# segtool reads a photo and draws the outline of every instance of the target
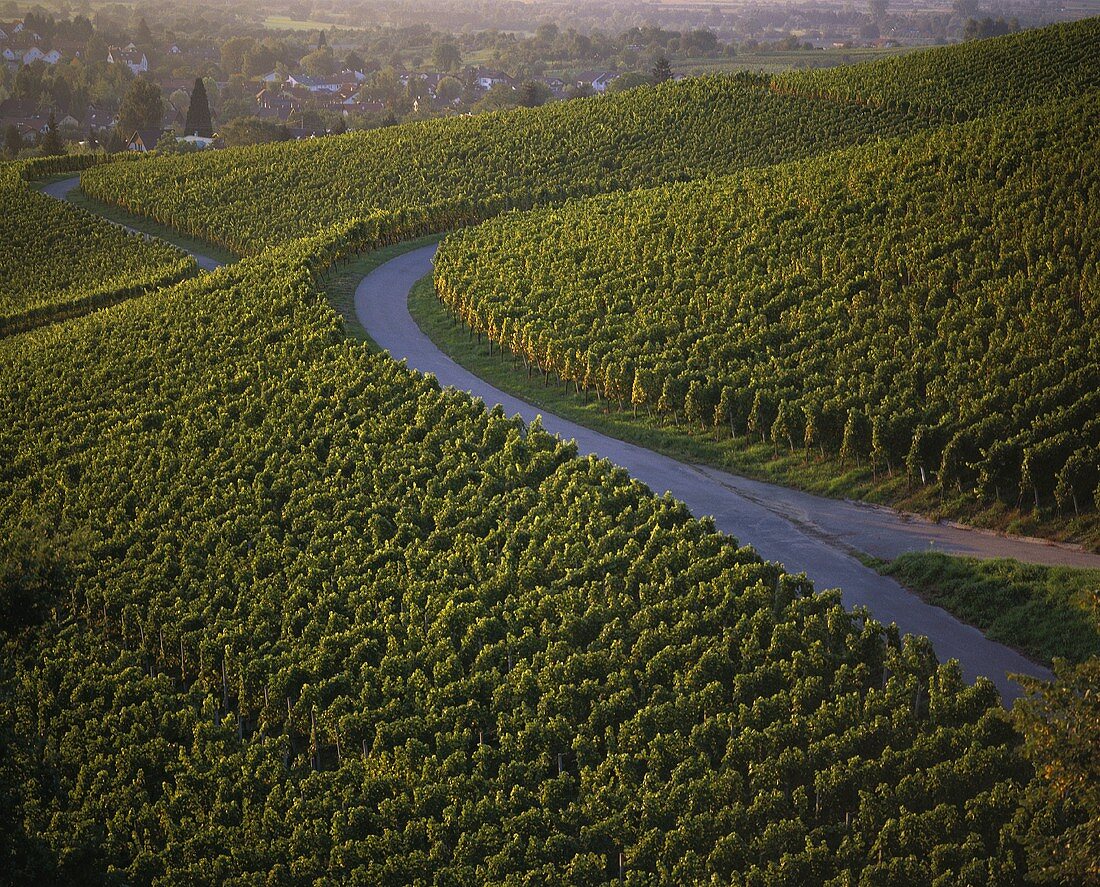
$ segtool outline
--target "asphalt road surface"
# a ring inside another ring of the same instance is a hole
[[[592,453],[622,466],[656,493],[670,492],[699,516],[712,515],[719,529],[752,546],[765,558],[782,563],[789,572],[805,572],[819,589],[841,588],[845,606],[865,606],[882,623],[896,623],[903,633],[925,634],[932,640],[940,660],[957,659],[969,681],[982,674],[994,680],[1007,704],[1021,693],[1009,675],[1017,672],[1049,679],[1050,672],[1011,649],[994,641],[859,562],[855,550],[889,559],[905,551],[929,549],[984,558],[1010,557],[1027,562],[1100,568],[1100,556],[1076,548],[1004,536],[904,515],[888,508],[825,498],[738,476],[714,468],[683,463],[638,446],[617,440],[543,411],[484,382],[443,354],[419,328],[408,312],[407,296],[414,283],[430,271],[435,245],[402,254],[371,272],[360,282],[355,295],[356,314],[369,336],[395,359],[407,361],[408,367],[435,375],[441,384],[472,393],[488,405],[501,404],[508,414],[518,414],[529,422],[539,415],[546,430],[577,442],[581,454]],[[79,184],[78,176],[50,183],[42,191],[60,200]],[[212,270],[222,264],[208,256],[192,253],[203,270]]]
[[[441,384],[469,392],[489,405],[500,403],[508,414],[518,414],[528,421],[539,415],[546,430],[577,441],[581,454],[593,453],[620,465],[658,494],[668,491],[687,504],[695,515],[712,515],[719,529],[754,547],[765,558],[782,563],[791,572],[806,572],[819,589],[840,587],[846,606],[863,605],[882,623],[895,622],[903,632],[931,637],[940,660],[958,659],[968,680],[984,674],[994,681],[1008,702],[1021,692],[1008,675],[1019,672],[1049,679],[1049,671],[916,596],[894,581],[863,565],[853,554],[854,550],[891,558],[905,551],[929,549],[981,557],[1011,557],[1030,562],[1100,567],[1100,557],[1074,548],[1006,537],[907,517],[889,509],[824,498],[736,476],[713,468],[687,464],[594,431],[545,412],[482,381],[441,352],[419,328],[408,312],[407,299],[411,286],[430,271],[435,245],[411,251],[382,265],[363,279],[355,294],[356,314],[369,336],[391,356],[424,373],[433,373]]]

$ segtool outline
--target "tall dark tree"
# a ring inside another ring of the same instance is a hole
[[[137,38],[136,43],[140,46],[150,46],[152,42],[152,35],[148,25],[144,17],[142,16],[137,27]]]
[[[184,136],[197,135],[206,138],[213,137],[213,129],[211,113],[207,94],[202,78],[196,78],[191,95],[186,118]]]
[[[317,46],[317,49],[324,49],[327,45],[327,40],[325,32],[320,29]]]
[[[10,124],[4,128],[4,150],[8,157],[15,158],[25,145],[18,128],[15,124]]]
[[[652,71],[652,77],[655,83],[662,83],[672,79],[672,73],[670,63],[667,57],[661,55],[655,61]]]
[[[42,156],[50,156],[64,154],[65,150],[64,143],[61,138],[58,129],[55,114],[51,112],[49,117],[47,130],[43,135],[39,146]]]

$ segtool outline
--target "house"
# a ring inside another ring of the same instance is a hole
[[[181,54],[181,49],[177,44],[173,44],[168,48],[168,53],[172,55],[177,55]]]
[[[110,112],[104,111],[97,108],[93,105],[89,105],[86,115],[86,121],[89,129],[101,133],[106,131],[114,127],[117,121],[116,115]]]
[[[259,78],[263,83],[273,84],[283,82],[283,75],[278,72],[273,70]]]
[[[198,148],[204,150],[211,147],[216,139],[194,135],[189,135],[176,140]]]
[[[339,84],[325,79],[312,77],[298,74],[299,75],[288,75],[285,81],[285,85],[291,88],[295,88],[305,90],[311,93],[324,92],[336,92],[339,88]]]
[[[566,89],[566,82],[560,78],[554,77],[543,80],[544,84],[548,87],[553,95],[558,98],[563,97]]]
[[[20,55],[15,51],[9,47],[5,47],[0,54],[4,61],[8,63],[15,63],[20,61]]]
[[[609,84],[620,75],[612,72],[602,71],[587,71],[578,74],[575,81],[578,88],[590,88],[595,92],[601,94],[605,92]]]
[[[146,153],[155,149],[157,143],[162,135],[162,131],[157,129],[135,131],[126,144],[126,150],[131,152],[142,153]]]
[[[149,68],[148,61],[146,55],[142,52],[134,50],[115,48],[111,48],[108,53],[107,62],[113,64],[124,64],[128,66],[134,75],[147,72]]]
[[[479,67],[473,70],[471,78],[475,85],[480,89],[486,91],[497,85],[513,85],[513,78],[502,72]]]
[[[61,59],[61,53],[57,49],[53,49],[48,52],[43,52],[39,47],[33,47],[22,55],[22,61],[24,65],[29,65],[37,61],[41,61],[49,65],[56,65]]]

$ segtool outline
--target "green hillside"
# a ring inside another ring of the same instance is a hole
[[[939,664],[927,639],[900,637],[777,567],[613,467],[406,369],[347,336],[324,295],[322,274],[363,250],[567,197],[720,175],[726,179],[501,218],[482,233],[517,236],[555,214],[593,228],[591,289],[599,291],[602,254],[628,257],[618,229],[633,221],[639,250],[666,244],[657,262],[616,268],[604,315],[630,297],[631,273],[669,275],[668,338],[722,308],[680,272],[694,262],[720,287],[727,268],[706,265],[718,230],[730,249],[745,243],[745,336],[712,338],[715,351],[755,367],[744,347],[769,354],[776,394],[820,388],[854,413],[848,458],[881,452],[870,393],[970,434],[971,403],[954,408],[932,383],[888,385],[857,347],[869,342],[889,373],[911,367],[904,349],[920,347],[932,368],[963,360],[982,372],[1001,356],[995,395],[967,387],[961,366],[949,380],[1016,431],[1023,411],[1065,419],[1093,365],[1078,353],[1095,308],[1093,108],[1083,100],[1063,109],[1064,132],[1044,109],[900,141],[936,116],[784,93],[759,79],[704,79],[527,112],[419,124],[363,135],[95,167],[83,175],[90,194],[251,255],[228,267],[0,342],[0,872],[16,884],[628,884],[1017,885],[1094,838],[1088,683],[1094,662],[1030,705],[1014,727],[989,680],[965,685],[954,663]],[[818,343],[793,351],[767,329],[794,322],[800,306],[829,332],[828,346],[859,381],[843,386]],[[833,304],[810,296],[829,271],[843,281]],[[1082,374],[1052,379],[1052,355]],[[1029,481],[1051,491],[1032,454]],[[919,217],[919,237],[890,224]],[[785,438],[777,414],[762,433]],[[972,150],[981,174],[955,158]],[[590,316],[597,339],[610,324]],[[958,484],[973,482],[959,457]]]
[[[670,422],[773,441],[776,448],[832,454],[841,463],[871,462],[873,472],[906,474],[910,486],[935,478],[943,488],[1077,512],[1092,510],[1100,477],[1100,288],[1100,98],[1093,92],[1080,99],[722,180],[609,196],[498,219],[448,238],[436,260],[435,287],[452,312],[515,354],[583,390]]]
[[[0,241],[4,246],[0,259],[0,336],[63,316],[114,302],[182,279],[196,272],[195,262],[179,251],[161,242],[147,242],[72,206],[47,198],[31,189],[23,177],[25,164],[0,165]],[[32,161],[32,169],[42,164]]]
[[[283,143],[223,151],[212,155],[182,155],[88,171],[81,180],[90,195],[246,253],[342,222],[378,213],[393,214],[392,226],[407,218],[422,218],[428,230],[442,231],[516,207],[528,207],[569,197],[725,173],[748,166],[765,165],[906,130],[908,124],[899,113],[775,93],[750,78],[718,77],[691,80],[593,101],[555,103],[536,109],[430,121],[303,143]]]
[[[345,340],[302,263],[309,243],[1,345],[0,536],[4,541],[5,810],[17,821],[14,856],[27,880],[87,883],[92,872],[140,883],[298,883],[305,881],[500,883],[535,875],[542,883],[601,884],[623,869],[651,884],[723,879],[927,878],[965,870],[974,884],[1021,865],[1008,824],[1023,768],[991,683],[968,688],[920,642],[905,643],[789,576],[604,463],[574,458],[572,449]]]
[[[1027,30],[991,40],[974,40],[958,46],[938,48],[861,65],[778,75],[771,80],[774,88],[883,108],[893,108],[947,122],[985,115],[995,111],[1069,98],[1095,89],[1100,81],[1100,17],[1033,30]]]

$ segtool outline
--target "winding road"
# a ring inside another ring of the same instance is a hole
[[[930,549],[985,558],[1010,557],[1028,562],[1100,568],[1100,556],[1076,548],[1004,536],[900,514],[887,508],[825,498],[741,477],[714,468],[688,464],[602,434],[543,411],[482,381],[441,352],[420,329],[408,311],[408,294],[414,283],[431,271],[435,245],[412,250],[378,267],[361,281],[354,296],[358,320],[376,344],[415,370],[434,374],[442,385],[455,387],[530,421],[540,415],[544,428],[567,439],[575,439],[581,454],[591,453],[622,466],[657,493],[668,491],[698,515],[711,515],[719,529],[750,544],[766,559],[782,563],[788,571],[806,573],[819,589],[840,587],[846,607],[865,606],[882,623],[895,622],[903,633],[923,634],[931,638],[941,661],[957,658],[968,681],[984,674],[993,680],[1007,703],[1021,694],[1019,686],[1008,677],[1015,672],[1049,679],[1050,672],[1006,646],[990,640],[978,631],[859,562],[856,551],[890,559],[905,551]],[[79,182],[78,177],[47,184],[43,192],[62,200]],[[210,257],[194,254],[201,267],[209,270],[221,264]]]
[[[434,374],[442,385],[456,387],[529,421],[539,415],[546,430],[576,441],[582,454],[594,453],[623,467],[657,493],[669,491],[698,515],[712,515],[719,529],[751,544],[763,557],[782,563],[790,572],[806,572],[818,589],[840,587],[846,606],[865,605],[880,622],[895,622],[903,632],[930,636],[941,661],[956,657],[969,681],[982,674],[994,680],[1006,702],[1020,695],[1020,687],[1007,676],[1018,672],[1048,679],[1051,673],[1010,648],[990,640],[981,633],[858,561],[855,551],[890,559],[905,551],[935,549],[949,553],[984,557],[1010,557],[1037,563],[1100,567],[1100,557],[1076,548],[1003,536],[906,516],[887,508],[825,498],[737,476],[714,468],[687,464],[551,415],[482,381],[440,351],[420,329],[408,311],[408,294],[413,284],[430,271],[435,245],[413,250],[381,266],[361,280],[354,298],[358,319],[374,342],[413,369]]]

